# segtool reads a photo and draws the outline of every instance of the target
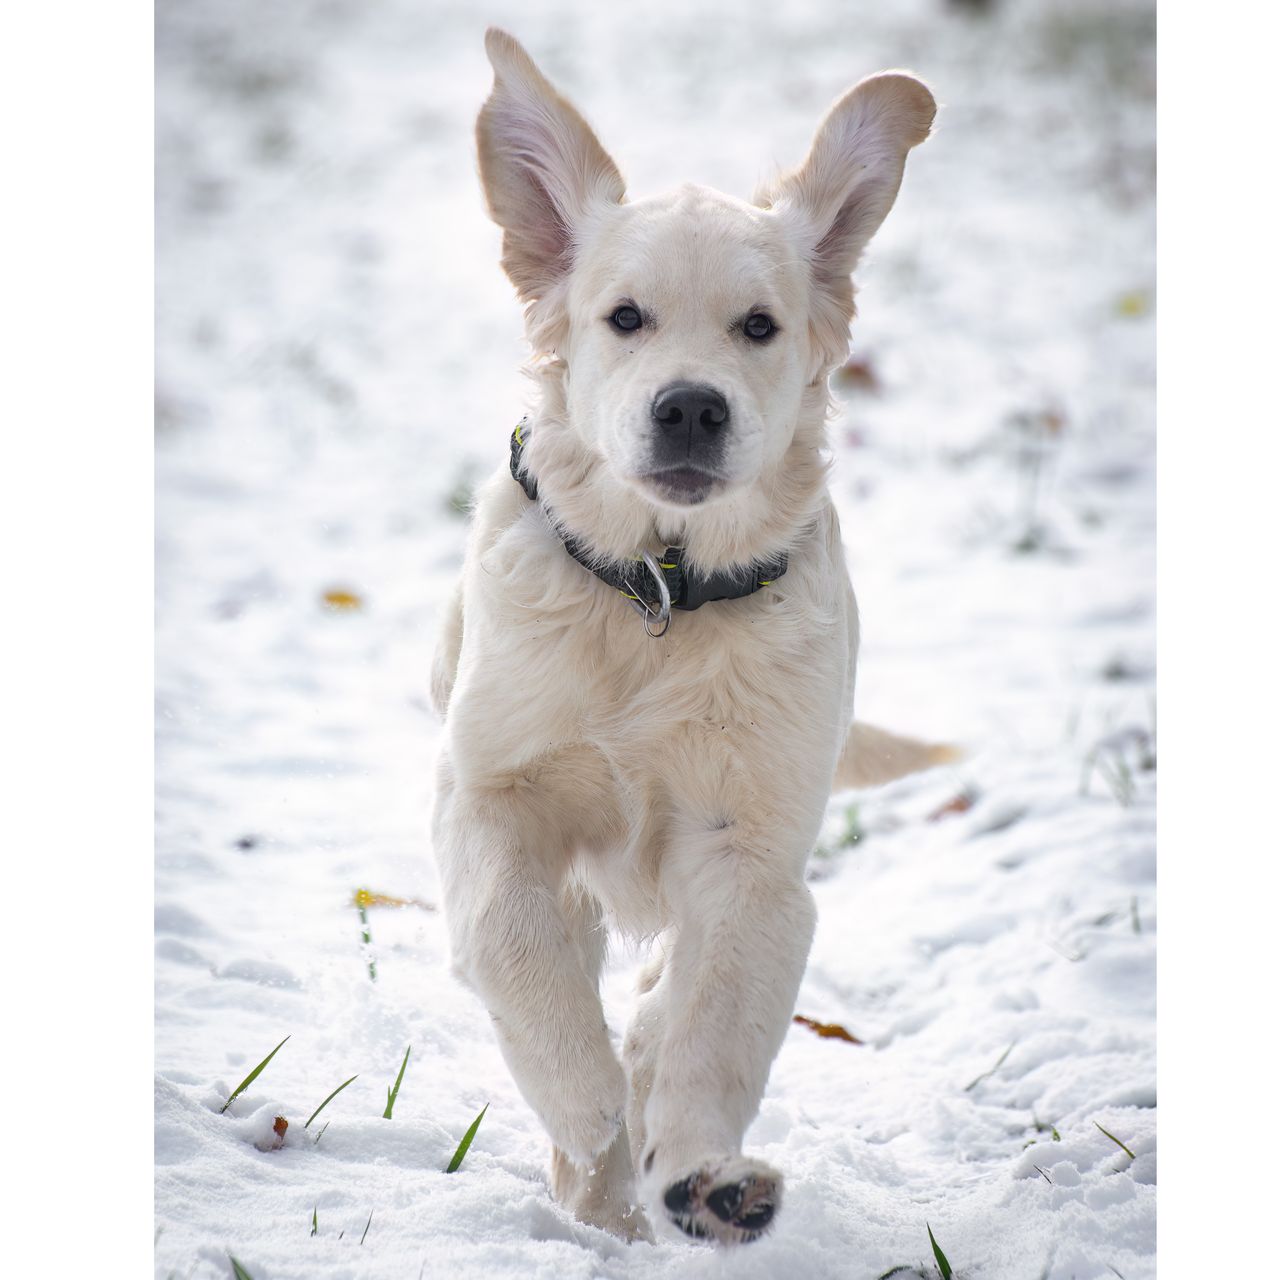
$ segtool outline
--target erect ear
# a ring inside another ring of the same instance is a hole
[[[578,237],[596,209],[623,201],[624,183],[617,169],[581,115],[548,82],[519,43],[507,33],[492,27],[485,35],[486,50],[495,72],[494,86],[477,119],[477,136],[480,172],[490,214],[504,230],[502,263],[522,299],[530,303],[545,297],[570,271]]]
[[[812,264],[816,297],[815,336],[830,359],[838,359],[847,344],[847,327],[853,313],[851,274],[865,246],[892,207],[902,179],[907,152],[927,138],[937,109],[933,96],[923,83],[907,73],[891,71],[869,76],[840,98],[827,113],[802,164],[757,194],[757,202],[774,209],[792,225]]]

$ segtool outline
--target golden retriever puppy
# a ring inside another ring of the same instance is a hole
[[[880,781],[939,761],[944,750],[851,723],[859,621],[826,478],[827,373],[846,356],[854,264],[895,200],[908,151],[929,135],[935,102],[921,81],[897,71],[870,76],[833,104],[801,165],[746,201],[690,184],[657,198],[628,202],[620,172],[586,123],[507,33],[486,36],[496,81],[477,121],[480,170],[490,213],[503,230],[503,265],[523,302],[539,385],[538,405],[513,436],[511,457],[480,491],[464,570],[436,659],[432,690],[446,723],[433,830],[456,969],[485,1002],[511,1073],[552,1140],[552,1190],[578,1217],[629,1238],[650,1236],[651,1223],[727,1244],[753,1241],[772,1225],[782,1202],[782,1174],[741,1149],[792,1014],[816,919],[804,872],[832,786]],[[655,944],[620,1057],[608,1033],[597,987],[607,924]]]

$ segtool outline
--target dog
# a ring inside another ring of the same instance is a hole
[[[816,920],[804,873],[832,788],[877,783],[948,759],[947,749],[852,722],[859,617],[826,480],[827,374],[846,357],[856,261],[896,199],[908,151],[930,135],[936,103],[923,82],[901,71],[869,76],[834,102],[800,167],[766,185],[750,203],[692,184],[656,198],[627,202],[620,172],[586,123],[508,33],[490,29],[485,39],[495,84],[477,119],[479,170],[490,214],[502,230],[502,264],[524,306],[538,404],[513,434],[511,455],[478,493],[462,577],[449,606],[432,674],[432,698],[445,723],[432,828],[455,972],[481,996],[516,1084],[552,1139],[551,1191],[577,1218],[629,1239],[653,1239],[653,1227],[730,1245],[755,1241],[776,1221],[783,1175],[741,1148],[792,1015]],[[610,1038],[598,991],[607,924],[653,945],[620,1058]]]

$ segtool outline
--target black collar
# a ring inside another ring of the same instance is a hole
[[[772,583],[786,572],[788,562],[785,552],[773,561],[754,564],[738,570],[718,570],[706,576],[685,571],[683,548],[668,547],[656,563],[666,581],[672,609],[693,610],[708,602],[745,597]],[[599,561],[571,535],[566,533],[552,517],[552,522],[568,553],[579,563],[630,600],[639,602],[656,616],[660,605],[658,588],[639,559],[634,562]],[[539,501],[536,481],[523,467],[525,419],[516,426],[511,438],[511,473],[531,501]]]

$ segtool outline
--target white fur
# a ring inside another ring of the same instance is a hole
[[[815,922],[804,873],[838,764],[843,785],[937,762],[922,743],[850,731],[859,622],[835,513],[825,488],[826,373],[842,353],[853,302],[848,273],[895,197],[907,149],[927,135],[933,102],[922,84],[900,73],[871,78],[839,100],[821,128],[808,161],[752,204],[689,185],[663,198],[624,204],[622,178],[581,117],[551,87],[511,36],[488,34],[496,84],[477,124],[481,171],[492,214],[504,229],[504,263],[525,303],[541,393],[525,457],[546,506],[531,503],[503,465],[480,492],[460,589],[450,609],[432,677],[435,700],[446,720],[434,831],[456,968],[484,999],[512,1074],[554,1142],[553,1191],[582,1217],[630,1238],[649,1234],[634,1185],[633,1154],[651,1216],[664,1219],[663,1192],[684,1179],[699,1192],[684,1221],[727,1243],[755,1234],[715,1218],[703,1201],[727,1177],[777,1206],[781,1176],[740,1151],[792,1013]],[[664,638],[651,639],[621,597],[567,555],[548,513],[603,560],[683,545],[693,566],[720,569],[787,552],[787,574],[755,595],[676,613]],[[653,395],[682,378],[716,385],[733,408],[722,484],[706,502],[684,507],[651,490],[645,477]],[[597,995],[606,922],[656,944],[620,1064]],[[763,307],[781,330],[769,344],[753,345],[732,322]],[[621,335],[605,318],[625,298],[653,319],[641,332]],[[860,740],[885,758],[860,771],[851,757]]]

